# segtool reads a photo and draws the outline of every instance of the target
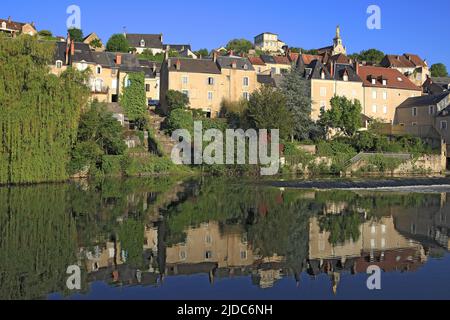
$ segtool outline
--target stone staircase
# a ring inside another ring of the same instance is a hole
[[[150,114],[150,126],[152,129],[152,135],[156,143],[151,145],[151,151],[156,154],[160,156],[165,156],[170,157],[173,149],[175,147],[176,143],[171,137],[166,135],[162,129],[162,124],[165,120],[165,118],[158,115],[152,111]],[[159,149],[157,149],[155,145],[159,145]]]

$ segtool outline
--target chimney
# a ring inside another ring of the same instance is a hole
[[[359,75],[359,62],[356,60],[355,59],[354,67],[356,74]]]
[[[163,35],[161,32],[159,36],[160,36],[160,41],[163,42]]]
[[[231,67],[234,69],[238,68],[237,67],[237,62],[233,60],[231,64]]]
[[[73,41],[71,41],[70,51],[71,56],[74,56],[75,52],[75,42]]]
[[[155,73],[157,69],[156,64],[157,63],[153,63],[152,69],[153,73]]]
[[[11,16],[9,16],[8,19],[8,23],[11,23],[12,21]]]
[[[171,45],[167,45],[166,47],[165,56],[165,60],[169,60],[170,46]]]
[[[332,61],[330,61],[330,72],[331,78],[334,78],[334,62]]]
[[[214,50],[213,53],[213,61],[216,62],[217,62],[217,55],[218,55],[217,51]]]
[[[176,62],[176,70],[180,71],[181,69],[181,61],[178,59]]]
[[[171,58],[167,59],[167,64],[169,69],[171,66],[171,59],[169,59]]]
[[[116,65],[121,65],[122,63],[122,55],[120,54],[116,54]]]
[[[65,57],[65,64],[68,65],[69,65],[69,61],[70,45],[70,39],[68,38],[69,43],[68,41],[66,44]]]

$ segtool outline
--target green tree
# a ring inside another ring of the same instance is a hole
[[[308,139],[317,131],[317,127],[311,119],[311,110],[312,112],[310,94],[311,90],[309,81],[303,80],[299,71],[297,68],[292,68],[290,72],[286,74],[281,85],[281,89],[286,99],[286,108],[291,114],[293,122],[293,127],[292,136],[296,139],[301,140]]]
[[[85,84],[87,80],[87,74],[70,68],[59,76],[51,75],[48,67],[52,62],[55,50],[54,43],[43,42],[31,37],[18,37],[11,40],[0,36],[0,135],[1,139],[0,148],[0,184],[38,183],[42,182],[61,181],[68,178],[67,167],[72,146],[76,139],[78,124],[81,112],[87,101],[89,91]]]
[[[205,57],[209,56],[209,52],[208,49],[204,48],[205,49],[201,49],[195,52],[195,53],[198,57],[202,56],[200,57]]]
[[[301,49],[301,53],[303,54],[318,55],[318,50],[314,49]]]
[[[244,39],[234,39],[230,41],[229,41],[226,47],[227,50],[232,50],[235,54],[248,53],[253,47],[253,45],[251,41]]]
[[[365,50],[361,51],[358,55],[357,53],[350,56],[351,58],[356,59],[359,61],[364,61],[369,62],[375,64],[380,64],[383,59],[385,55],[382,51],[375,49],[367,49],[369,50]]]
[[[44,37],[52,37],[53,35],[51,31],[47,30],[42,30],[38,32],[39,36]]]
[[[274,129],[280,129],[280,138],[286,138],[290,136],[292,132],[293,124],[292,116],[286,106],[286,99],[284,95],[280,90],[268,86],[264,86],[251,95],[248,108],[246,112],[246,116],[251,127],[258,129],[265,129],[269,130]]]
[[[347,135],[353,136],[361,126],[361,116],[362,108],[359,100],[352,101],[344,97],[336,96],[331,99],[331,109],[321,113],[319,123],[327,128],[339,129],[340,130]]]
[[[113,34],[108,41],[106,46],[106,50],[110,52],[118,52],[127,53],[130,51],[130,47],[128,42],[124,35],[122,34]]]
[[[68,31],[69,34],[71,39],[76,42],[82,42],[84,39],[83,31],[80,29],[74,28],[70,28]]]
[[[126,114],[130,120],[134,121],[145,116],[147,111],[147,101],[145,89],[145,76],[143,72],[134,72],[128,74],[124,79],[124,88],[123,93],[120,98],[120,103],[124,109]]]
[[[164,124],[165,130],[170,136],[175,130],[184,129],[188,130],[192,135],[194,130],[194,118],[191,110],[188,110],[179,108],[171,111]]]
[[[446,66],[442,63],[436,63],[438,64],[433,64],[430,69],[432,78],[433,77],[446,77],[448,76],[448,72]]]
[[[95,39],[90,42],[90,46],[94,48],[100,48],[102,47],[102,43],[99,39]]]
[[[188,108],[190,103],[189,98],[187,95],[179,91],[171,90],[169,90],[166,95],[167,105],[168,103],[169,109],[170,111],[178,109],[183,109]]]

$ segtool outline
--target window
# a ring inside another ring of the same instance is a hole
[[[140,46],[143,47],[145,47],[146,43],[145,44],[145,40],[142,39],[140,42]]]
[[[97,74],[101,74],[102,73],[102,69],[101,66],[97,66],[96,68],[96,72]]]
[[[187,76],[183,76],[182,79],[182,83],[183,85],[187,85],[188,83],[188,77]]]
[[[145,86],[146,88],[146,92],[150,92],[150,84],[146,84]]]
[[[249,85],[249,78],[248,77],[244,77],[243,80],[243,85],[244,87],[248,87]]]
[[[388,113],[388,109],[387,106],[383,106],[383,113],[386,114]]]
[[[208,244],[212,244],[212,237],[209,235],[208,234],[205,238],[205,243]]]
[[[376,243],[375,239],[371,239],[371,248],[374,249],[376,248]]]
[[[59,69],[63,68],[62,67],[62,61],[58,60],[57,62],[56,60],[56,67]]]
[[[440,125],[441,130],[447,130],[448,125],[447,122],[448,121],[442,121],[441,120]]]
[[[208,100],[211,101],[213,100],[213,92],[208,92]]]
[[[243,94],[243,98],[248,101],[250,100],[250,96],[248,92],[244,92]]]
[[[214,254],[210,251],[206,251],[205,254],[205,259],[208,260],[212,259],[213,255]]]
[[[372,226],[371,229],[371,234],[376,234],[376,226]]]
[[[377,105],[373,105],[372,107],[372,111],[373,113],[377,113]]]
[[[417,126],[417,122],[412,122],[412,126],[415,127]]]
[[[325,73],[323,70],[321,73],[321,79],[325,79]]]
[[[383,100],[387,100],[388,95],[386,91],[384,91],[383,94]]]
[[[371,81],[372,85],[376,85],[376,79],[374,78],[373,77]]]
[[[103,87],[103,80],[101,79],[96,79],[95,82],[95,91],[97,92],[101,92]]]
[[[384,79],[382,81],[383,86],[387,86],[387,81],[388,80]]]
[[[344,74],[343,78],[343,82],[344,80],[345,82],[349,80],[348,75],[346,74]]]
[[[382,234],[386,234],[386,229],[387,231],[386,226],[387,225],[383,225],[381,226],[382,232]]]
[[[215,79],[212,77],[208,77],[208,85],[214,85],[215,83]]]
[[[321,87],[320,90],[320,95],[321,97],[325,97],[327,95],[327,91],[326,87]]]
[[[376,90],[372,90],[372,99],[377,99],[377,91]]]
[[[412,115],[413,117],[417,117],[417,107],[413,107],[412,110]]]
[[[247,251],[241,251],[240,256],[241,256],[241,260],[247,260],[248,255]]]
[[[429,106],[429,114],[432,115],[434,114],[434,106]]]
[[[6,25],[7,27],[6,23],[7,22],[2,22],[2,29],[6,29]]]
[[[180,260],[184,261],[185,260],[187,259],[187,255],[186,251],[180,251]]]
[[[189,91],[187,90],[182,90],[182,93],[186,95],[188,98],[189,96]]]
[[[383,250],[386,246],[386,240],[384,237],[381,241],[381,248],[383,248]]]

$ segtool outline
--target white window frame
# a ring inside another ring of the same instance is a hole
[[[374,88],[374,90],[372,90],[372,99],[375,100],[377,99],[377,92]]]
[[[208,85],[215,85],[215,78],[213,77],[208,77],[207,80]]]
[[[244,77],[243,80],[243,86],[245,87],[249,87],[250,81],[249,77]]]
[[[388,99],[388,95],[387,91],[383,91],[383,100],[387,100]]]
[[[412,110],[412,117],[417,117],[418,115],[418,108],[417,107],[413,107]]]
[[[325,87],[320,87],[320,96],[322,97],[326,97],[327,93],[327,88]]]
[[[61,69],[63,64],[63,61],[59,60],[57,60],[56,63],[56,67],[57,69]]]
[[[189,83],[189,77],[187,75],[183,75],[185,76],[182,76],[182,84],[184,85],[188,85]]]
[[[372,113],[377,113],[378,111],[378,107],[375,103],[373,106],[372,104]]]
[[[385,104],[385,106],[383,106],[383,113],[386,115],[388,112],[388,108]]]
[[[140,43],[140,47],[144,48],[146,44],[145,40],[143,39],[141,39]]]
[[[448,124],[447,120],[441,120],[440,123],[440,129],[443,130],[448,130]],[[445,123],[445,127],[444,125]]]
[[[243,92],[243,98],[248,101],[250,100],[250,96],[249,92]]]
[[[208,101],[213,101],[214,97],[213,91],[208,91],[207,93],[207,97]]]

